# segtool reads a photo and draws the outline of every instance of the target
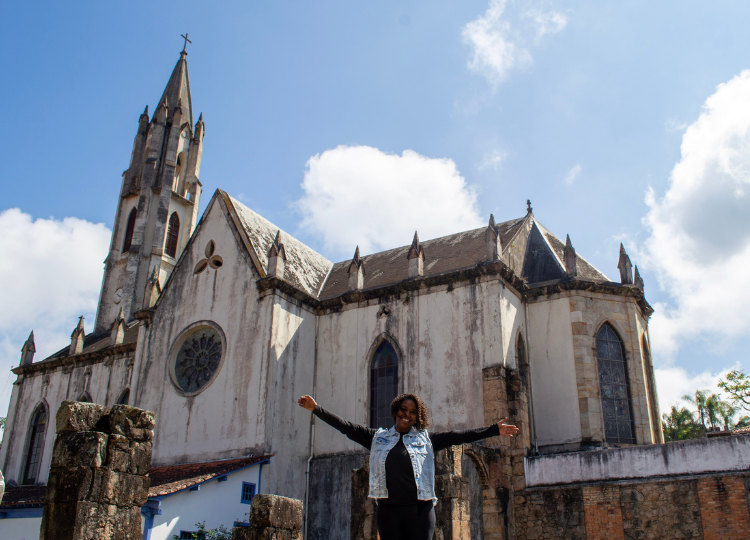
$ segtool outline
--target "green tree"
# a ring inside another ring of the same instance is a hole
[[[703,433],[702,425],[696,422],[692,412],[686,408],[679,409],[673,405],[669,414],[665,413],[662,416],[662,425],[666,442],[697,438],[701,437]]]
[[[694,397],[689,395],[684,395],[683,399],[697,407],[701,425],[704,433],[707,431],[706,424],[706,403],[708,395],[708,390],[696,390]]]
[[[750,411],[750,376],[746,375],[742,370],[733,370],[726,374],[726,380],[720,380],[718,386],[729,395],[733,405],[743,408],[745,410]]]
[[[205,528],[205,521],[203,522],[196,523],[197,532],[193,533],[192,536],[194,540],[232,540],[232,531],[227,529],[223,524],[216,529]],[[172,535],[174,540],[180,540],[180,536],[176,535]]]
[[[721,396],[717,394],[710,394],[706,396],[704,407],[706,419],[711,426],[711,430],[715,431],[721,428],[722,413],[727,403],[721,400]]]

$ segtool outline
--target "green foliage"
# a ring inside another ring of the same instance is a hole
[[[194,540],[232,540],[232,531],[227,529],[226,527],[222,525],[217,529],[207,529],[205,526],[205,521],[196,523],[197,532],[192,535]],[[180,535],[173,535],[173,540],[180,540]]]
[[[674,441],[701,438],[704,432],[701,424],[695,421],[693,413],[684,407],[680,409],[673,405],[669,414],[665,413],[661,416],[663,417],[662,426],[666,442]]]
[[[726,374],[726,380],[720,380],[718,386],[729,395],[733,405],[743,408],[745,410],[750,411],[750,377],[741,370],[733,370]]]

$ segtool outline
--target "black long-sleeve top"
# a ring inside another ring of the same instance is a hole
[[[417,488],[411,461],[407,450],[403,442],[403,434],[400,434],[399,442],[390,450],[385,462],[386,480],[386,486],[389,497],[382,502],[401,505],[417,503]],[[499,435],[499,428],[497,424],[482,428],[429,433],[429,437],[432,445],[434,453],[454,445],[472,442],[490,437]],[[317,405],[312,413],[345,435],[351,440],[370,450],[373,438],[377,430],[349,422]]]

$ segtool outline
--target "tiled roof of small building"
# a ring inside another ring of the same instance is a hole
[[[6,486],[2,501],[0,505],[0,509],[15,508],[19,508],[43,505],[46,493],[46,486]]]
[[[149,497],[154,497],[168,495],[252,465],[270,459],[270,455],[248,457],[208,462],[172,465],[152,468],[149,474],[151,481],[151,486],[149,490]]]

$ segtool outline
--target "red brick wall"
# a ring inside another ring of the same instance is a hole
[[[620,499],[619,486],[603,486],[601,487],[589,487],[583,488],[584,517],[586,536],[587,540],[624,540],[624,531],[622,514],[620,506]]]
[[[727,476],[580,487],[541,488],[515,491],[515,540],[549,539],[604,540],[623,540],[688,538],[708,540],[750,540],[750,476]]]
[[[750,537],[750,516],[748,512],[748,498],[743,477],[719,477],[698,480],[698,489],[704,538],[706,540],[745,540]]]

